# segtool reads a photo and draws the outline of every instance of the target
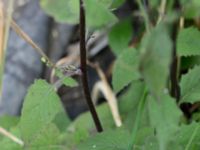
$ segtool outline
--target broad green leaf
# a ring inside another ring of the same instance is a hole
[[[138,54],[136,50],[132,48],[128,48],[130,49],[125,49],[119,56],[116,62],[115,62],[113,74],[112,84],[116,93],[123,89],[126,86],[131,82],[134,80],[135,80],[139,79],[140,75],[138,69],[138,62],[139,62],[138,58]]]
[[[182,125],[179,130],[178,135],[177,133],[175,137],[173,138],[176,139],[176,144],[180,144],[178,145],[181,146],[182,149],[189,150],[197,150],[199,149],[200,141],[200,124],[198,123],[192,122],[194,123],[192,123],[188,125]]]
[[[181,88],[181,96],[180,103],[187,102],[193,103],[199,101],[200,101],[200,67],[198,66],[194,67],[193,69],[189,70],[189,72],[185,75],[182,76],[180,84]]]
[[[65,22],[75,24],[73,23],[78,23],[79,17],[79,1],[77,0],[40,0],[40,5],[47,14],[54,17],[58,22]]]
[[[176,100],[172,98],[166,94],[164,95],[163,93],[160,100],[155,100],[153,97],[149,96],[148,102],[149,110],[149,114],[151,125],[151,126],[155,128],[156,132],[156,136],[159,142],[159,146],[162,150],[166,149],[167,146],[170,141],[174,139],[170,138],[175,136],[174,135],[178,130],[179,121],[181,116],[181,112],[178,107],[175,101]]]
[[[127,21],[123,21],[119,23],[112,27],[112,29],[109,34],[109,44],[112,50],[117,56],[126,49],[127,49],[132,36],[132,29],[131,24],[130,22],[126,20]]]
[[[140,48],[141,53],[140,70],[146,83],[147,83],[147,86],[153,94],[154,96],[159,97],[159,96],[163,91],[166,87],[167,80],[169,75],[169,69],[171,60],[172,46],[172,42],[170,39],[169,35],[165,26],[161,25],[159,25],[148,34],[146,34],[142,41],[141,50]]]
[[[60,133],[57,127],[53,124],[48,124],[47,126],[43,128],[40,132],[40,134],[34,138],[29,145],[25,145],[28,147],[31,147],[27,149],[30,150],[64,150],[64,145],[62,145],[62,139],[60,137]]]
[[[14,116],[10,116],[4,115],[6,116],[1,116],[0,119],[0,126],[7,130],[8,130],[12,127],[16,126],[18,124],[19,120],[19,118]]]
[[[177,44],[177,52],[179,56],[187,56],[196,55],[200,55],[200,43],[199,41],[200,37],[200,33],[198,29],[193,27],[189,27],[189,28],[182,29],[179,33],[178,35]]]
[[[59,98],[58,96],[53,89],[53,86],[49,85],[46,81],[42,80],[36,80],[34,84],[29,88],[28,93],[26,96],[25,101],[23,105],[22,113],[20,123],[20,129],[23,139],[27,142],[25,143],[30,143],[39,133],[40,135],[40,130],[41,130],[47,126],[48,124],[52,122],[57,114],[63,111],[64,111]]]
[[[79,0],[40,0],[40,4],[44,11],[51,16],[53,16],[54,17],[56,21],[61,22],[67,23],[76,24],[79,22]],[[84,0],[86,12],[86,20],[88,27],[94,28],[98,28],[116,23],[117,20],[114,14],[111,13],[108,9],[112,2],[111,0]]]
[[[105,8],[103,4],[99,3],[95,0],[85,0],[86,12],[86,23],[88,26],[89,27],[94,28],[98,28],[108,26],[110,26],[117,22],[117,19],[114,14],[112,14],[109,10]]]
[[[100,150],[127,150],[130,138],[129,132],[121,130],[117,129],[119,130],[110,131],[106,131],[88,139],[79,145],[78,144],[78,149],[81,150],[93,150],[91,149]]]

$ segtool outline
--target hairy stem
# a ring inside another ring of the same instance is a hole
[[[80,48],[81,66],[82,76],[81,76],[83,88],[85,97],[90,111],[95,124],[96,128],[98,132],[102,132],[103,130],[103,129],[98,116],[94,105],[92,101],[92,100],[89,89],[87,73],[87,55],[86,50],[85,33],[85,13],[83,4],[83,0],[79,0],[80,4]]]

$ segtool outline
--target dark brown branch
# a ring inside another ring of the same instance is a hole
[[[172,61],[170,73],[171,85],[171,96],[175,98],[178,102],[180,98],[180,90],[178,78],[177,74],[178,72],[178,61],[176,49],[176,42],[178,31],[179,23],[178,25],[178,20],[176,20],[176,21],[173,25],[172,32],[173,48],[172,57]],[[174,2],[174,9],[178,10],[177,11],[177,13],[180,8],[180,6],[178,0]]]
[[[81,66],[82,76],[81,76],[83,88],[86,100],[90,111],[95,124],[96,128],[98,132],[102,132],[103,130],[103,129],[98,116],[94,105],[92,101],[90,93],[88,84],[87,67],[87,55],[86,50],[85,33],[85,13],[83,4],[83,0],[79,0],[80,4],[80,48]]]

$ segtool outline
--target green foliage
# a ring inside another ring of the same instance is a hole
[[[46,13],[54,17],[58,22],[62,22],[75,24],[78,23],[79,17],[79,0],[61,0],[58,2],[54,0],[40,0],[41,7],[43,8]],[[110,6],[112,1],[110,0],[85,0],[84,3],[85,3],[86,15],[86,20],[88,27],[94,28],[98,28],[114,24],[117,20],[115,16],[109,11],[107,7]]]
[[[183,75],[180,83],[181,89],[181,98],[180,103],[185,102],[192,102],[190,103],[196,102],[200,100],[200,75],[199,77],[200,71],[200,67],[198,66],[197,66],[192,69],[188,71],[190,72],[185,75]]]
[[[138,59],[138,53],[135,49],[131,48],[127,49],[125,49],[119,56],[119,57],[115,63],[113,73],[113,78],[112,82],[114,89],[114,90],[116,93],[123,89],[124,87],[128,85],[131,81],[139,79],[138,64],[139,60]]]
[[[153,94],[157,97],[161,94],[166,87],[167,79],[169,75],[169,68],[171,59],[172,47],[172,43],[167,30],[165,26],[161,25],[159,25],[150,33],[146,34],[142,41],[140,50],[141,52],[140,66],[140,70],[148,87]]]
[[[127,21],[123,21],[119,23],[112,27],[112,28],[109,34],[109,44],[114,53],[118,56],[122,52],[129,47],[128,46],[128,45],[131,39],[132,35],[132,28],[130,22],[126,20]]]
[[[92,137],[88,139],[84,142],[79,145],[78,148],[80,150],[87,150],[91,149],[100,150],[127,150],[128,142],[130,138],[129,132],[121,130],[117,129],[119,130],[110,131],[106,131],[103,133],[99,134],[94,137]]]
[[[153,97],[149,97],[148,102],[149,114],[151,125],[151,126],[155,128],[156,132],[156,136],[159,142],[159,145],[160,149],[166,149],[168,143],[172,140],[171,137],[177,132],[179,128],[178,127],[181,115],[181,113],[176,103],[175,104],[175,100],[166,94],[163,94],[161,99],[157,100],[153,99]]]
[[[29,143],[39,135],[42,130],[46,129],[46,126],[52,122],[58,113],[64,111],[58,96],[53,91],[53,87],[43,80],[37,80],[30,88],[24,102],[23,106],[22,113],[19,124],[22,137],[27,143]]]
[[[133,15],[127,20],[122,20],[110,29],[107,29],[117,22],[117,18],[112,11],[124,3],[126,0],[83,0],[86,13],[86,27],[93,30],[102,28],[105,31],[111,30],[107,33],[109,45],[116,57],[116,60],[112,72],[112,79],[113,91],[117,94],[119,113],[122,120],[122,127],[118,128],[116,126],[110,108],[106,102],[95,107],[104,130],[103,134],[97,132],[89,111],[79,115],[75,120],[71,121],[64,110],[59,98],[54,89],[57,84],[51,85],[43,80],[37,80],[29,89],[24,102],[21,117],[16,117],[4,116],[0,118],[0,126],[17,138],[22,140],[24,144],[17,144],[8,136],[2,134],[0,137],[0,149],[7,150],[20,150],[24,149],[29,150],[89,150],[93,149],[100,150],[180,150],[198,150],[200,143],[200,109],[199,105],[200,97],[200,66],[198,66],[200,61],[200,46],[199,42],[200,36],[199,27],[197,21],[197,27],[191,27],[191,19],[197,18],[200,14],[200,4],[199,0],[180,0],[182,10],[181,15],[185,17],[185,24],[187,27],[180,30],[177,36],[176,43],[172,39],[173,33],[171,29],[174,28],[174,21],[180,19],[179,13],[174,8],[174,0],[166,1],[166,14],[161,22],[155,25],[161,1],[157,0],[149,1],[149,8],[147,13],[143,1],[137,1],[138,6],[137,12],[133,11]],[[59,22],[77,24],[79,19],[79,0],[40,0],[40,4],[46,13],[53,17]],[[168,91],[171,91],[169,72],[172,61],[172,47],[176,45],[178,58],[176,77],[180,79],[180,101],[176,100],[169,95]],[[69,87],[73,87],[79,85],[73,78],[64,76],[64,72],[56,68],[56,75],[62,83]],[[134,48],[129,46],[133,40],[133,23],[129,20],[138,18],[139,24],[134,32],[134,37],[136,37],[138,47]],[[189,108],[182,108],[183,114],[178,106],[184,103],[190,103]],[[148,24],[149,28],[148,31],[144,31],[142,22]],[[134,16],[142,14],[145,18]],[[46,59],[42,58],[42,61],[47,64]]]
[[[200,43],[199,41],[200,37],[200,33],[198,29],[193,27],[189,27],[189,28],[182,29],[179,33],[178,35],[177,44],[177,49],[178,55],[183,56],[200,55]]]

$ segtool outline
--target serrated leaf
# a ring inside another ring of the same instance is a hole
[[[132,29],[131,24],[130,22],[126,20],[126,21],[121,22],[112,27],[112,28],[109,34],[109,44],[112,50],[117,56],[126,49],[128,48],[128,45],[131,39],[132,35]]]
[[[199,101],[200,101],[200,66],[197,66],[193,68],[194,69],[189,70],[189,72],[185,75],[182,76],[180,84],[181,88],[181,94],[180,103],[187,102],[193,103]]]
[[[138,69],[138,62],[139,62],[138,58],[138,54],[136,50],[132,48],[130,48],[125,50],[124,50],[118,58],[116,62],[115,63],[113,73],[113,77],[112,82],[114,89],[114,90],[116,93],[123,89],[126,86],[131,82],[134,80],[135,80],[139,79],[140,75]]]
[[[79,0],[58,0],[60,1],[54,0],[40,0],[40,4],[44,11],[51,16],[52,16],[59,22],[69,23],[73,24],[77,24],[79,21]],[[112,24],[116,23],[117,20],[115,16],[109,11],[107,7],[110,5],[112,1],[110,0],[85,0],[84,3],[85,3],[86,15],[86,20],[88,27],[94,28],[98,28]]]
[[[140,48],[141,53],[140,70],[148,87],[153,94],[154,96],[159,97],[159,96],[163,91],[166,87],[166,85],[169,73],[169,69],[171,60],[172,46],[172,42],[170,39],[169,34],[167,31],[166,27],[162,25],[158,25],[151,33],[145,35],[145,36],[142,41],[141,50]]]
[[[88,150],[92,149],[99,150],[127,150],[129,144],[130,136],[128,132],[127,131],[119,130],[116,130],[112,131],[106,131],[88,139],[79,145],[78,144],[78,149],[81,150]]]
[[[178,130],[179,121],[181,116],[181,112],[178,107],[175,101],[176,100],[172,98],[166,94],[163,94],[161,99],[159,101],[155,100],[152,96],[149,96],[148,103],[149,110],[149,114],[151,125],[151,126],[155,128],[156,132],[156,136],[159,142],[159,145],[160,149],[166,149],[167,145],[172,139],[171,137],[175,136],[174,135]]]
[[[198,29],[193,27],[189,27],[189,28],[182,29],[179,33],[178,35],[177,44],[177,52],[179,56],[187,56],[196,55],[200,55],[200,43],[199,41],[200,37],[200,33]]]
[[[57,94],[53,90],[53,86],[49,85],[45,80],[36,80],[34,84],[32,85],[28,91],[28,93],[26,96],[25,101],[23,105],[22,113],[20,123],[20,129],[23,139],[27,142],[25,143],[30,143],[39,133],[41,129],[42,129],[50,123],[54,119],[57,114],[63,111],[64,111],[59,98]]]

